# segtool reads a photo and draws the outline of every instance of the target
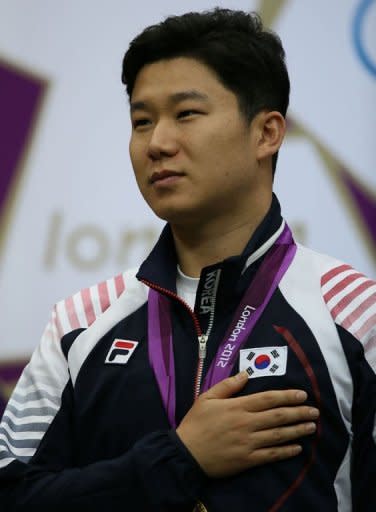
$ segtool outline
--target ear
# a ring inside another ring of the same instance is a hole
[[[261,111],[254,117],[252,124],[254,123],[254,133],[256,137],[255,144],[256,142],[255,156],[258,161],[264,160],[265,158],[270,157],[278,151],[283,141],[286,130],[286,123],[285,119],[281,113],[277,111]]]

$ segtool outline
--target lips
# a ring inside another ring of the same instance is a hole
[[[150,182],[152,184],[158,181],[159,181],[172,177],[176,177],[183,176],[183,173],[175,171],[167,170],[161,170],[163,171],[155,172],[151,175]]]

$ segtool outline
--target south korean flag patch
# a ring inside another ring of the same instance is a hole
[[[272,376],[278,376],[285,375],[287,364],[287,355],[288,353],[287,346],[278,347],[268,347],[245,349],[240,350],[239,371],[247,371],[249,378]]]
[[[136,348],[139,342],[131,340],[115,339],[112,344],[105,361],[106,364],[126,364]]]

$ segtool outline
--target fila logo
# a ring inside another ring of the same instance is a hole
[[[115,339],[113,342],[111,347],[107,355],[105,362],[107,364],[126,364],[136,348],[139,342],[130,340]]]
[[[286,374],[287,360],[287,346],[280,346],[278,347],[264,347],[260,348],[244,349],[240,351],[239,370],[241,371],[246,370],[250,378],[253,378],[267,376],[280,376]]]

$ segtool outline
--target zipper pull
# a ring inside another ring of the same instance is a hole
[[[208,338],[208,336],[206,335],[201,335],[198,337],[199,345],[199,358],[200,360],[204,360],[206,356],[206,346]]]

